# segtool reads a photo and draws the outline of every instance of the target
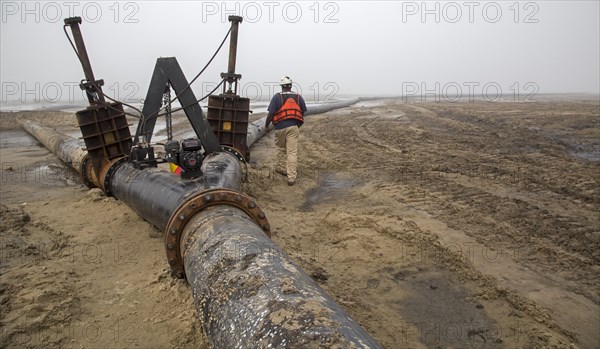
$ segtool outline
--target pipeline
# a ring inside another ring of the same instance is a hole
[[[86,150],[83,140],[76,139],[26,120],[21,123],[24,129],[64,162],[72,167],[79,173],[84,184],[91,188],[99,187],[98,180],[93,169]]]
[[[324,104],[308,106],[304,116],[319,114],[350,106],[362,101],[370,101],[388,99],[399,99],[403,96],[386,96],[382,97],[372,96],[367,97],[357,97],[352,99],[330,103],[324,103]],[[262,137],[265,133],[266,115],[265,117],[257,120],[248,125],[247,139],[246,143],[249,148],[252,145]]]
[[[159,169],[137,169],[129,163],[114,161],[105,172],[105,179],[96,182],[97,186],[124,203],[145,219],[165,232],[165,244],[168,261],[174,276],[187,279],[193,294],[198,316],[202,319],[207,337],[214,348],[246,348],[267,347],[290,348],[309,347],[380,348],[379,344],[363,329],[277,246],[270,239],[270,227],[264,213],[253,200],[241,192],[241,165],[234,155],[224,152],[210,154],[203,162],[203,177],[189,181]],[[24,128],[58,156],[78,171],[82,171],[85,155],[78,141],[55,131],[26,121]]]
[[[347,107],[357,103],[362,100],[361,97],[358,97],[353,99],[331,103],[326,103],[312,106],[308,107],[306,113],[304,113],[305,116],[323,113],[337,109]]]
[[[186,225],[184,252],[185,268],[189,284],[193,291],[198,314],[204,314],[204,328],[213,348],[301,348],[310,347],[333,348],[380,348],[379,344],[363,329],[329,296],[279,249],[243,211],[232,206],[207,209],[194,216]]]
[[[241,165],[235,156],[224,152],[210,154],[203,163],[202,168],[204,176],[194,180],[182,180],[177,176],[157,168],[152,168],[140,170],[128,163],[123,164],[116,169],[109,183],[111,195],[127,204],[130,208],[159,229],[164,231],[169,220],[178,207],[206,190],[224,188],[240,192],[241,186]]]
[[[313,115],[323,113],[337,109],[347,107],[366,99],[361,96],[353,99],[331,103],[319,104],[321,105],[308,106],[306,112],[303,116]],[[249,148],[252,145],[261,138],[265,134],[265,130],[266,116],[265,117],[255,121],[248,125],[248,130],[246,143]]]

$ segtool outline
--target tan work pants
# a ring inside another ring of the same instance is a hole
[[[299,126],[291,126],[280,130],[275,130],[275,143],[277,147],[277,164],[278,168],[286,170],[288,181],[295,181],[297,177],[297,154],[299,134]]]

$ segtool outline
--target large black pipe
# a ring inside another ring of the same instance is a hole
[[[242,173],[240,163],[234,155],[226,152],[218,152],[210,155],[203,161],[202,168],[204,176],[194,180],[184,180],[179,177],[158,168],[151,168],[141,171],[128,163],[116,164],[111,168],[112,172],[108,183],[95,182],[86,184],[100,187],[105,184],[104,190],[110,192],[114,197],[123,202],[142,217],[163,231],[172,214],[180,205],[191,197],[208,189],[221,188],[226,188],[238,191],[241,189],[241,177]],[[55,130],[30,121],[23,121],[21,126],[64,162],[70,165],[86,179],[91,171],[91,166],[86,166],[87,151],[82,140],[70,137]]]
[[[218,206],[204,210],[192,218],[185,227],[183,251],[186,275],[194,296],[197,312],[202,319],[206,334],[213,348],[380,348],[379,344],[363,329],[328,295],[308,276],[276,245],[266,235],[242,210],[229,206]]]
[[[365,331],[279,248],[267,237],[268,225],[257,224],[264,215],[249,198],[238,192],[241,185],[241,166],[233,155],[224,152],[209,156],[203,163],[204,177],[196,180],[184,180],[177,176],[158,169],[139,170],[127,163],[115,163],[108,172],[106,184],[111,194],[128,205],[143,218],[165,231],[166,241],[176,241],[176,245],[167,242],[167,255],[172,257],[177,250],[183,259],[183,266],[195,300],[198,315],[202,318],[207,337],[214,348],[297,348],[301,347],[380,348],[379,344]],[[178,261],[169,257],[172,268]],[[226,199],[228,193],[234,193],[234,197]],[[169,236],[177,236],[175,240],[169,240]],[[179,270],[175,275],[184,275]],[[65,138],[62,142],[71,142]]]
[[[222,152],[211,153],[203,162],[202,169],[206,189],[225,188],[237,191],[241,191],[242,174],[242,170],[240,162],[235,156],[230,153]]]
[[[129,163],[118,166],[110,180],[110,193],[117,199],[125,203],[135,212],[161,230],[165,229],[170,218],[175,210],[191,198],[208,189],[221,188],[226,188],[239,191],[241,187],[241,169],[239,161],[233,155],[223,152],[211,154],[203,163],[202,168],[204,176],[193,180],[187,180],[158,168],[139,170]]]
[[[161,230],[165,229],[168,221],[175,209],[190,197],[205,190],[204,180],[183,180],[178,176],[157,168],[139,170],[129,163],[125,163],[117,168],[110,182],[110,192],[117,199],[123,202],[142,217]]]

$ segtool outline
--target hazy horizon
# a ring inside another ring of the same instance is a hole
[[[226,16],[234,14],[244,16],[239,33],[236,72],[242,74],[240,94],[254,100],[265,100],[279,90],[277,83],[281,75],[289,75],[295,82],[295,87],[308,99],[324,102],[345,96],[422,96],[431,98],[450,99],[454,96],[525,101],[539,95],[560,93],[600,94],[600,48],[599,1],[469,2],[377,2],[346,1],[334,2],[148,2],[19,2],[3,1],[1,19],[0,77],[2,88],[1,102],[38,103],[42,104],[84,101],[78,83],[83,77],[82,69],[62,30],[63,18],[75,15],[83,17],[81,28],[96,78],[105,80],[104,92],[119,99],[135,100],[144,99],[157,57],[177,57],[188,80],[192,79],[214,53],[230,26]],[[192,87],[197,98],[209,92],[220,80],[219,74],[227,69],[228,41],[212,64]]]

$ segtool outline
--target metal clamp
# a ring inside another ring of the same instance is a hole
[[[181,250],[182,237],[184,229],[189,220],[197,213],[208,207],[218,205],[228,205],[233,206],[243,211],[255,221],[258,226],[262,229],[269,238],[271,238],[270,226],[265,214],[258,206],[255,201],[243,193],[228,189],[212,189],[203,192],[189,199],[177,208],[170,218],[165,231],[165,248],[168,262],[171,269],[171,275],[181,279],[185,278],[184,265]]]
[[[112,177],[115,172],[119,167],[122,164],[128,162],[128,158],[127,157],[123,157],[114,161],[110,164],[108,169],[106,172],[104,179],[103,186],[106,196],[113,196],[111,190],[110,191]]]
[[[93,188],[97,187],[95,179],[95,174],[92,167],[91,163],[91,159],[88,152],[83,158],[81,162],[79,171],[80,177],[85,185],[89,188]]]

